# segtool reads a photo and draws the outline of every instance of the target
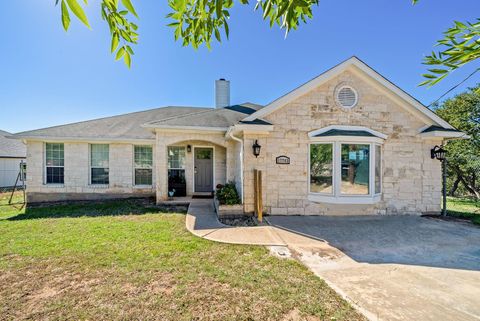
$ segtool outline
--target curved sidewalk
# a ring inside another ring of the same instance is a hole
[[[218,220],[214,208],[212,199],[192,199],[186,217],[186,228],[194,235],[210,240],[225,243],[254,245],[277,246],[286,246],[286,243],[279,236],[274,227],[268,226],[244,227],[234,227],[222,224]]]

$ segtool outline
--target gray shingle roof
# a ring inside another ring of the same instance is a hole
[[[26,145],[20,140],[14,139],[10,139],[6,137],[12,135],[8,132],[0,130],[0,157],[26,157]]]
[[[367,131],[361,130],[348,130],[332,129],[325,132],[316,135],[313,137],[317,137],[338,136],[350,136],[369,137],[377,137],[371,133]]]
[[[211,108],[189,107],[170,107],[157,108],[149,110],[108,117],[75,123],[57,126],[18,133],[13,137],[34,139],[35,138],[68,138],[73,139],[77,138],[108,139],[155,139],[154,134],[147,128],[142,127],[143,124],[156,120],[167,119],[193,113],[193,114],[214,110]]]
[[[241,105],[236,105],[223,108],[210,109],[205,111],[201,111],[197,113],[188,114],[176,117],[160,120],[150,122],[144,125],[148,127],[177,126],[184,126],[207,127],[225,128],[239,123],[246,117],[257,110],[250,104],[243,104]]]
[[[446,128],[439,126],[438,126],[433,125],[423,130],[422,133],[425,133],[435,131],[445,131],[458,132],[462,132],[458,130],[453,128]]]

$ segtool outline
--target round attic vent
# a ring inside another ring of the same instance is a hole
[[[351,108],[355,106],[357,104],[358,98],[357,92],[352,87],[348,86],[342,86],[337,92],[336,99],[339,105],[344,108]]]

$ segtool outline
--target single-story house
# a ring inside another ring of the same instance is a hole
[[[0,188],[9,187],[14,186],[18,175],[20,170],[20,162],[25,161],[26,157],[26,146],[22,141],[9,139],[6,137],[13,135],[7,131],[0,130]]]
[[[230,82],[222,79],[216,81],[216,108],[167,107],[18,133],[13,138],[21,139],[27,143],[27,198],[29,202],[96,199],[155,195],[158,202],[166,200],[171,192],[176,196],[211,193],[217,185],[232,181],[236,184],[246,213],[254,211],[254,169],[262,171],[264,212],[272,214],[300,215],[331,214],[415,214],[441,211],[441,162],[430,157],[430,150],[447,139],[460,138],[463,134],[356,57],[352,57],[264,106],[249,103],[230,105]],[[259,155],[254,155],[252,145],[261,145]]]

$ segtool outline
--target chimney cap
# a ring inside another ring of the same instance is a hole
[[[218,80],[222,81],[226,81],[226,79],[225,78],[221,78]]]

